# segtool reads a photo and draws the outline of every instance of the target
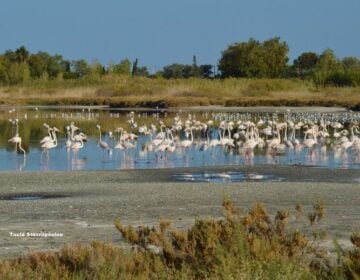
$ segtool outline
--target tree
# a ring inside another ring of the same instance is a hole
[[[25,46],[22,46],[17,49],[16,49],[15,53],[17,62],[20,63],[27,63],[28,57],[29,57],[29,53],[27,49],[26,50]]]
[[[195,55],[193,55],[192,64],[192,68],[190,74],[191,77],[200,77],[200,70],[197,64],[197,60]]]
[[[31,78],[30,70],[28,65],[23,63],[19,64],[20,63],[11,63],[9,68],[8,71],[8,80],[11,85],[23,83],[29,81]]]
[[[345,71],[360,71],[360,60],[355,57],[344,57],[341,61]]]
[[[313,78],[316,85],[321,86],[327,85],[327,84],[331,83],[331,81],[330,77],[335,73],[341,72],[343,69],[341,64],[336,57],[332,49],[326,49],[319,57],[318,62],[316,65],[314,75],[313,73]]]
[[[279,37],[275,37],[262,43],[256,40],[250,38],[248,42],[242,42],[231,45],[225,50],[223,52],[219,64],[219,69],[222,73],[222,77],[247,77],[264,78],[262,77],[277,78],[282,76],[285,72],[288,59],[287,54],[289,49],[286,43],[281,41]]]
[[[6,58],[4,56],[0,56],[0,85],[5,85],[9,84],[8,71],[8,64]]]
[[[138,68],[137,70],[138,66],[138,60],[137,57],[132,66],[132,76],[136,76],[137,74],[137,72]]]
[[[15,52],[11,50],[7,50],[4,54],[3,56],[5,60],[6,59],[8,63],[16,63],[17,61],[17,57]]]
[[[242,42],[231,45],[224,51],[222,52],[222,56],[219,62],[219,69],[221,72],[222,77],[264,77],[266,74],[266,69],[262,55],[261,44],[260,42],[250,38],[248,42]]]
[[[98,60],[94,60],[96,61],[93,61],[91,65],[90,64],[91,74],[93,76],[101,76],[105,74],[106,72],[105,68],[104,67]]]
[[[82,59],[78,60],[76,60],[72,62],[72,64],[73,72],[79,77],[83,77],[87,75],[91,74],[91,69],[89,65],[86,60]]]
[[[29,66],[30,66],[31,76],[34,78],[39,78],[44,76],[44,74],[48,74],[46,75],[51,78],[55,78],[61,73],[63,73],[67,71],[66,64],[65,66],[64,61],[61,55],[57,55],[52,56],[45,52],[38,52],[38,53],[30,55],[28,62]]]
[[[214,65],[208,64],[203,64],[205,65],[200,65],[199,68],[199,73],[202,78],[210,78],[213,74],[213,70],[212,72],[213,66]]]
[[[293,63],[297,73],[298,78],[299,77],[303,77],[307,76],[313,72],[318,62],[319,57],[316,53],[312,52],[304,52],[296,59],[295,59]]]
[[[354,57],[344,57],[341,62],[344,72],[341,80],[343,85],[348,86],[359,86],[360,84],[360,61],[358,58]]]
[[[109,67],[109,72],[114,74],[127,75],[131,75],[131,63],[129,59],[124,59],[118,64],[111,64]]]
[[[175,63],[164,67],[163,70],[163,77],[167,79],[174,78],[184,78],[184,65]]]
[[[62,56],[58,54],[56,54],[54,55],[49,57],[47,68],[47,73],[48,73],[50,78],[54,78],[58,77],[60,73],[62,73],[66,71],[66,65],[64,65]]]
[[[43,74],[47,72],[47,66],[49,58],[49,56],[47,53],[43,52],[39,52],[36,54],[34,54],[29,57],[29,63],[31,75],[34,78],[40,78]]]
[[[260,56],[260,42],[253,39],[250,39],[247,43],[243,42],[230,45],[227,49],[223,51],[218,67],[221,72],[223,78],[230,77],[247,77],[260,76],[261,74],[259,70],[258,59]],[[256,68],[257,70],[255,73],[251,68]]]
[[[149,72],[146,66],[141,66],[143,67],[138,67],[136,72],[136,76],[147,77],[149,76]]]
[[[263,42],[262,46],[263,58],[267,68],[266,72],[266,76],[270,78],[278,78],[283,76],[285,72],[287,65],[288,59],[287,55],[289,51],[289,48],[286,42],[281,42],[280,37],[276,37]]]

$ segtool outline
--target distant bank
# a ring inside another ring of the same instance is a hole
[[[249,107],[256,106],[290,106],[295,107],[306,106],[343,107],[354,110],[360,110],[360,87],[317,87],[309,81],[294,79],[237,79],[231,78],[220,80],[214,80],[194,78],[190,79],[172,79],[168,80],[160,78],[155,79],[139,77],[115,76],[104,78],[95,78],[80,80],[48,80],[34,81],[14,86],[0,87],[0,105],[32,105],[36,106],[43,105],[61,106],[65,105],[100,106],[109,106],[113,108],[128,108],[132,107],[139,108],[174,108],[196,106]]]

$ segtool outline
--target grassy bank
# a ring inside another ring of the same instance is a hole
[[[17,105],[107,105],[115,107],[154,107],[158,106],[162,108],[170,107],[208,105],[237,106],[310,106],[314,105],[325,106],[341,106],[353,108],[360,108],[360,87],[347,88],[326,87],[322,88],[315,87],[311,82],[298,80],[282,79],[232,79],[218,80],[196,79],[174,79],[170,80],[108,75],[103,77],[93,77],[80,80],[36,80],[22,85],[0,88],[0,104]]]
[[[272,218],[261,204],[256,204],[248,213],[241,215],[238,209],[227,199],[223,204],[225,211],[224,218],[219,220],[197,220],[191,228],[185,231],[175,230],[167,220],[160,221],[159,227],[153,228],[142,226],[136,228],[123,225],[120,220],[115,221],[115,226],[132,247],[132,250],[126,250],[113,245],[94,242],[89,245],[80,245],[67,246],[58,252],[31,253],[28,257],[0,262],[0,275],[2,279],[197,279],[360,279],[360,234],[354,233],[351,238],[354,248],[348,251],[342,250],[339,246],[337,260],[331,260],[325,251],[321,250],[316,244],[323,234],[317,230],[317,224],[323,217],[325,212],[324,205],[319,201],[310,213],[304,213],[301,205],[297,205],[295,213],[292,217],[287,209],[281,210]],[[295,220],[297,225],[306,221],[309,225],[303,232],[289,228],[288,223]]]

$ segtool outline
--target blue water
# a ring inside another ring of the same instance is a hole
[[[112,149],[111,155],[101,149],[98,144],[96,124],[107,124],[113,132],[119,126],[117,122],[122,121],[121,126],[125,127],[128,118],[128,113],[95,112],[83,110],[71,112],[61,112],[51,113],[46,111],[42,112],[31,110],[18,112],[0,112],[1,122],[3,132],[0,136],[0,171],[61,171],[84,170],[113,170],[159,168],[192,167],[239,165],[247,165],[251,166],[261,164],[290,165],[316,166],[320,167],[360,169],[360,162],[355,157],[354,151],[350,148],[346,151],[333,150],[332,144],[328,144],[326,156],[322,154],[318,145],[311,154],[305,147],[298,151],[287,149],[281,152],[273,153],[267,152],[266,148],[262,149],[256,149],[250,153],[237,149],[230,149],[219,146],[201,152],[200,145],[193,145],[189,148],[185,149],[178,147],[174,153],[164,152],[150,152],[143,154],[142,149],[143,145],[150,140],[150,136],[140,135],[135,143],[137,148],[125,150]],[[65,128],[71,121],[75,121],[89,137],[84,147],[77,152],[65,150]],[[39,142],[41,138],[47,135],[47,130],[43,126],[43,122],[47,122],[52,126],[57,126],[62,131],[58,136],[59,142],[57,147],[46,152],[42,151]],[[17,153],[13,144],[7,142],[14,135],[15,127],[7,119],[19,118],[19,132],[27,149],[26,159],[21,153]],[[227,118],[235,121],[239,119],[257,118],[261,115],[257,113],[254,118],[251,114],[229,114],[223,113],[219,114],[211,113],[204,115],[199,113],[198,118],[202,117],[204,122],[209,119],[219,121]],[[135,115],[140,126],[145,119],[149,123],[157,123],[160,119],[165,118],[166,114],[140,113]],[[351,115],[347,113],[340,116],[330,114],[328,118],[333,119],[358,120],[360,115]],[[115,141],[109,138],[107,133],[103,133],[103,139],[113,147],[115,146]],[[293,117],[301,119],[310,117],[303,115]],[[323,117],[319,115],[310,116],[317,120]],[[174,115],[169,115],[168,127]],[[184,114],[181,119],[186,120],[188,114]],[[213,137],[217,136],[217,131],[213,130]],[[267,114],[267,118],[275,118]],[[183,132],[180,138],[184,139]],[[203,135],[201,140],[205,140]]]
[[[76,152],[65,150],[65,139],[60,140],[57,148],[52,149],[45,153],[39,148],[30,147],[26,157],[8,148],[0,148],[0,171],[13,171],[17,170],[28,171],[54,171],[91,170],[111,170],[134,169],[159,168],[190,167],[237,165],[276,164],[285,165],[303,165],[336,168],[360,168],[360,164],[353,161],[353,155],[351,149],[344,153],[336,154],[331,150],[328,151],[327,156],[322,156],[316,149],[311,156],[305,147],[297,153],[292,149],[277,154],[269,153],[265,149],[261,150],[255,150],[253,155],[249,155],[243,152],[231,151],[221,146],[217,146],[201,152],[196,145],[186,149],[179,147],[173,153],[165,152],[149,152],[145,155],[141,155],[141,146],[149,139],[148,136],[140,136],[136,148],[125,150],[117,150],[113,149],[111,154],[103,150],[98,146],[96,138],[91,138],[85,143],[84,148]],[[109,144],[110,139],[105,138]],[[32,145],[39,145],[36,142]]]

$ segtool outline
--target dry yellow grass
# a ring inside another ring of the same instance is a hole
[[[106,105],[127,107],[131,106],[162,107],[172,107],[198,105],[247,106],[264,105],[290,105],[294,106],[309,105],[360,107],[360,88],[356,87],[350,88],[338,88],[334,87],[318,88],[308,81],[284,79],[218,79],[214,80],[200,79],[179,79],[167,80],[159,78],[153,79],[139,77],[115,76],[109,75],[102,77],[70,81],[66,80],[42,81],[31,82],[24,85],[0,88],[0,104],[22,104],[55,105],[59,104]]]

